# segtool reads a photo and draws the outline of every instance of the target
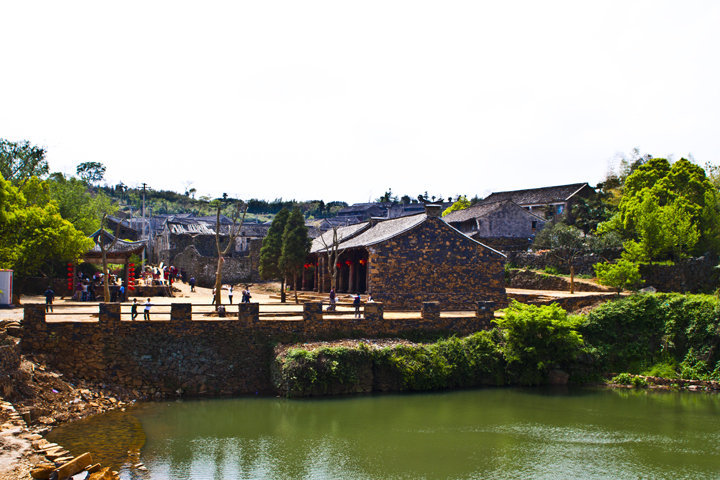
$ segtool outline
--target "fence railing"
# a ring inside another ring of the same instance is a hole
[[[246,303],[223,305],[225,312],[219,312],[213,304],[181,303],[151,304],[146,319],[145,304],[137,303],[134,313],[132,303],[103,303],[90,305],[79,303],[53,305],[52,311],[46,311],[46,304],[29,304],[25,306],[25,318],[30,311],[35,321],[52,322],[80,322],[97,321],[101,322],[150,321],[167,321],[180,322],[210,320],[244,320],[249,322],[302,320],[311,321],[336,320],[340,321],[357,318],[372,320],[383,320],[385,316],[384,304],[380,302],[366,302],[356,311],[353,305],[349,303],[338,304],[331,310],[326,302],[307,302],[299,305]],[[423,320],[438,320],[443,313],[438,302],[423,302],[420,310],[392,311],[393,319],[412,318],[419,318]],[[496,302],[480,301],[476,303],[474,318],[490,320],[498,306]]]

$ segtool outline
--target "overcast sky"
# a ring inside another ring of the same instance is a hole
[[[698,165],[720,161],[720,1],[419,1],[158,2],[154,1],[90,2],[16,0],[0,4],[2,67],[0,78],[0,137],[46,146],[51,170],[72,173],[80,162],[97,161],[107,165],[107,182],[183,191],[189,185],[202,195],[273,199],[369,201],[391,187],[396,194],[483,195],[495,191],[602,180],[617,153],[628,153],[635,147],[654,156],[693,156]]]

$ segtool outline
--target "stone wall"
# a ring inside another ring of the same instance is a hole
[[[443,310],[469,310],[480,300],[499,302],[505,299],[504,272],[504,256],[477,243],[446,224],[439,218],[429,217],[426,221],[405,233],[367,248],[369,255],[368,289],[376,300],[384,302],[387,308],[398,309],[419,309],[423,301],[438,301]]]
[[[523,289],[569,291],[570,287],[570,278],[544,274],[533,271],[525,270],[516,270],[514,269],[509,271],[506,279],[508,287]],[[611,288],[584,281],[576,278],[574,284],[575,291],[582,292],[613,292]]]
[[[474,238],[483,244],[506,254],[510,252],[526,252],[531,245],[533,237],[486,237],[474,236]]]
[[[646,286],[651,286],[662,292],[713,293],[720,285],[720,273],[716,267],[717,259],[710,256],[704,256],[690,259],[670,265],[640,265],[640,272]]]
[[[198,251],[194,245],[189,245],[180,253],[173,257],[171,264],[187,273],[187,278],[194,276],[197,281],[197,285],[204,287],[214,287],[217,264],[217,256],[207,256]],[[255,282],[260,280],[259,273],[259,262],[262,240],[254,239],[249,242],[249,254],[245,256],[226,256],[223,266],[223,283]]]
[[[560,273],[569,274],[569,268],[566,262],[562,261],[547,251],[541,251],[539,252],[508,252],[508,263],[513,266],[520,268],[529,268],[538,270],[542,270],[548,267],[555,267]],[[576,257],[573,263],[576,274],[595,275],[593,267],[594,264],[616,259],[620,257],[620,250],[617,251],[607,252],[602,256],[595,254],[584,255]]]
[[[238,317],[212,320],[192,320],[192,304],[171,304],[171,321],[120,321],[120,304],[101,304],[98,322],[45,322],[44,304],[25,305],[21,344],[23,351],[44,354],[48,362],[60,371],[83,378],[106,382],[148,393],[200,395],[228,395],[272,392],[270,370],[274,344],[345,338],[360,338],[440,332],[464,335],[489,327],[496,305],[482,301],[476,305],[475,317],[441,317],[438,303],[428,302],[423,305],[423,314],[413,319],[392,320],[384,317],[382,303],[367,303],[364,318],[324,319],[321,302],[304,304],[303,320],[260,320],[259,305],[254,303],[229,306],[228,311]]]

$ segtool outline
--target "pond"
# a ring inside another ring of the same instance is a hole
[[[487,478],[512,479],[639,479],[718,478],[720,467],[720,396],[710,394],[596,389],[551,390],[505,388],[429,394],[369,396],[302,400],[257,397],[141,404],[128,411],[102,415],[53,430],[50,438],[78,454],[88,450],[101,453],[101,461],[120,467],[122,479],[351,479],[464,479]],[[127,463],[144,462],[147,472],[130,468]]]

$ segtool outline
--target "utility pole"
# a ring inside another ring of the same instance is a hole
[[[147,248],[147,244],[148,244],[145,233],[146,224],[145,217],[145,196],[147,185],[146,183],[142,183],[142,216],[143,220],[142,225],[142,240],[146,242],[146,248],[142,252],[141,272],[145,273],[144,272],[145,262],[145,251]]]

